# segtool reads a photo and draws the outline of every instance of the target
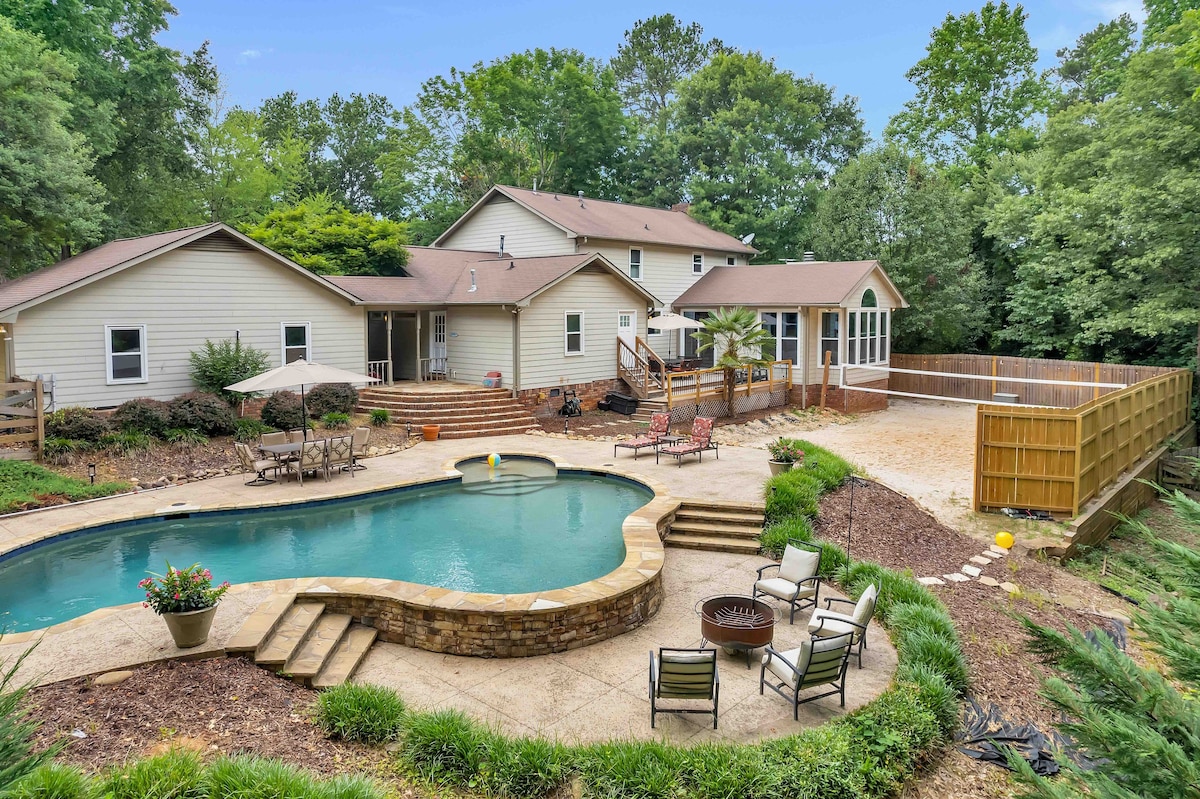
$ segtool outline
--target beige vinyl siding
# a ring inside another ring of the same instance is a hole
[[[189,376],[189,354],[202,346],[205,339],[231,339],[239,329],[242,341],[267,352],[272,367],[282,365],[281,322],[311,323],[311,355],[317,362],[361,372],[365,369],[365,323],[362,309],[260,254],[246,249],[205,249],[202,243],[180,248],[21,312],[13,328],[16,375],[54,377],[56,406],[83,405],[108,408],[135,397],[169,399],[194,388]],[[106,385],[105,326],[146,326],[147,382]]]
[[[644,298],[626,286],[615,276],[601,272],[580,271],[537,297],[521,314],[521,389],[530,389],[616,378],[618,311],[637,311],[637,334],[644,338],[646,331],[646,311]],[[569,356],[565,355],[565,313],[579,311],[584,313],[584,354]]]
[[[868,288],[875,292],[877,305],[880,309],[896,309],[899,305],[899,299],[876,270],[869,274],[856,291],[846,298],[845,307],[855,309],[861,307],[862,296]]]
[[[726,264],[726,258],[730,253],[709,250],[667,247],[645,244],[592,240],[580,243],[581,251],[598,252],[627,274],[629,267],[629,251],[631,247],[642,249],[642,279],[638,282],[659,300],[664,308],[670,308],[675,299],[700,279],[703,274],[693,274],[693,254],[700,253],[704,255],[704,275],[713,266]],[[666,358],[669,354],[678,355],[678,334],[652,332],[648,340],[651,347],[662,357]],[[745,264],[745,256],[739,256],[739,264]]]
[[[573,254],[576,250],[574,239],[568,238],[563,230],[547,222],[526,208],[502,196],[498,196],[480,208],[440,246],[446,248],[498,252],[500,235],[505,235],[505,251],[515,257]]]
[[[447,359],[452,378],[457,381],[480,384],[488,371],[500,371],[503,376],[503,387],[511,387],[513,378],[512,311],[493,306],[453,306],[447,310]],[[423,329],[423,336],[429,333]]]

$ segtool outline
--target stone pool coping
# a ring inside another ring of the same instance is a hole
[[[276,593],[292,593],[307,600],[325,602],[333,611],[349,612],[380,630],[380,638],[434,651],[491,656],[522,656],[562,651],[617,635],[635,627],[654,615],[662,601],[661,572],[664,560],[662,537],[679,504],[665,485],[651,478],[614,467],[578,466],[559,456],[538,452],[506,450],[507,456],[540,459],[552,463],[559,470],[611,475],[646,487],[653,494],[649,502],[626,517],[622,525],[627,557],[616,569],[598,578],[573,586],[530,593],[508,594],[475,593],[380,578],[311,577],[237,584],[232,590],[267,587]],[[56,538],[114,524],[183,513],[276,508],[455,480],[462,476],[457,463],[486,457],[488,453],[458,455],[442,464],[443,474],[286,500],[172,505],[149,511],[116,513],[88,525],[70,524],[11,539],[0,551],[0,557]],[[109,615],[137,607],[137,602],[102,608],[46,628],[5,634],[4,643],[24,643],[82,626]],[[589,628],[585,635],[577,634],[580,624]]]

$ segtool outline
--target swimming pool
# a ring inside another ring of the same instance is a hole
[[[102,607],[139,601],[143,596],[135,584],[149,571],[162,572],[166,560],[182,567],[201,560],[219,579],[238,583],[298,577],[375,577],[471,592],[518,594],[561,588],[593,580],[619,567],[627,554],[621,526],[626,517],[652,499],[652,492],[638,483],[604,474],[556,470],[552,463],[539,459],[507,458],[499,471],[490,469],[478,458],[459,463],[463,478],[331,501],[266,510],[202,513],[175,519],[159,518],[89,530],[78,536],[37,546],[0,560],[0,626],[16,632],[60,623]]]

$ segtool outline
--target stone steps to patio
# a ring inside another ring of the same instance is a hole
[[[345,682],[352,675],[375,641],[377,634],[374,629],[355,623],[349,615],[328,613],[324,604],[317,602],[297,602],[294,593],[272,597],[251,614],[240,629],[226,644],[226,653],[247,655],[258,665],[315,688],[325,688]]]
[[[757,503],[742,503],[704,500],[683,500],[670,525],[664,544],[671,547],[709,551],[755,554],[761,549],[759,540],[764,522],[764,507]]]
[[[440,438],[457,439],[496,435],[519,434],[540,427],[527,407],[512,398],[509,391],[502,389],[468,388],[449,390],[420,390],[407,387],[403,389],[374,388],[363,390],[359,396],[358,411],[365,414],[376,408],[388,409],[394,423],[409,424],[415,429],[425,425],[440,425]]]

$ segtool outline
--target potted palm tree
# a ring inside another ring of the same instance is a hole
[[[738,369],[759,366],[769,363],[771,359],[764,357],[764,351],[774,351],[774,340],[763,328],[755,312],[749,308],[738,307],[729,309],[723,308],[704,320],[704,328],[691,335],[699,342],[697,354],[711,349],[715,352],[714,367],[724,369],[724,396],[729,416],[734,414],[734,396]]]
[[[177,647],[181,649],[196,647],[206,642],[220,600],[230,586],[227,581],[214,587],[212,583],[212,573],[207,569],[202,569],[199,563],[182,570],[172,567],[168,561],[166,575],[152,574],[138,583],[139,587],[145,590],[146,596],[143,606],[153,609],[156,614],[162,616]]]
[[[791,470],[798,463],[803,465],[804,452],[797,441],[781,437],[767,445],[770,454],[769,465],[772,476]]]

